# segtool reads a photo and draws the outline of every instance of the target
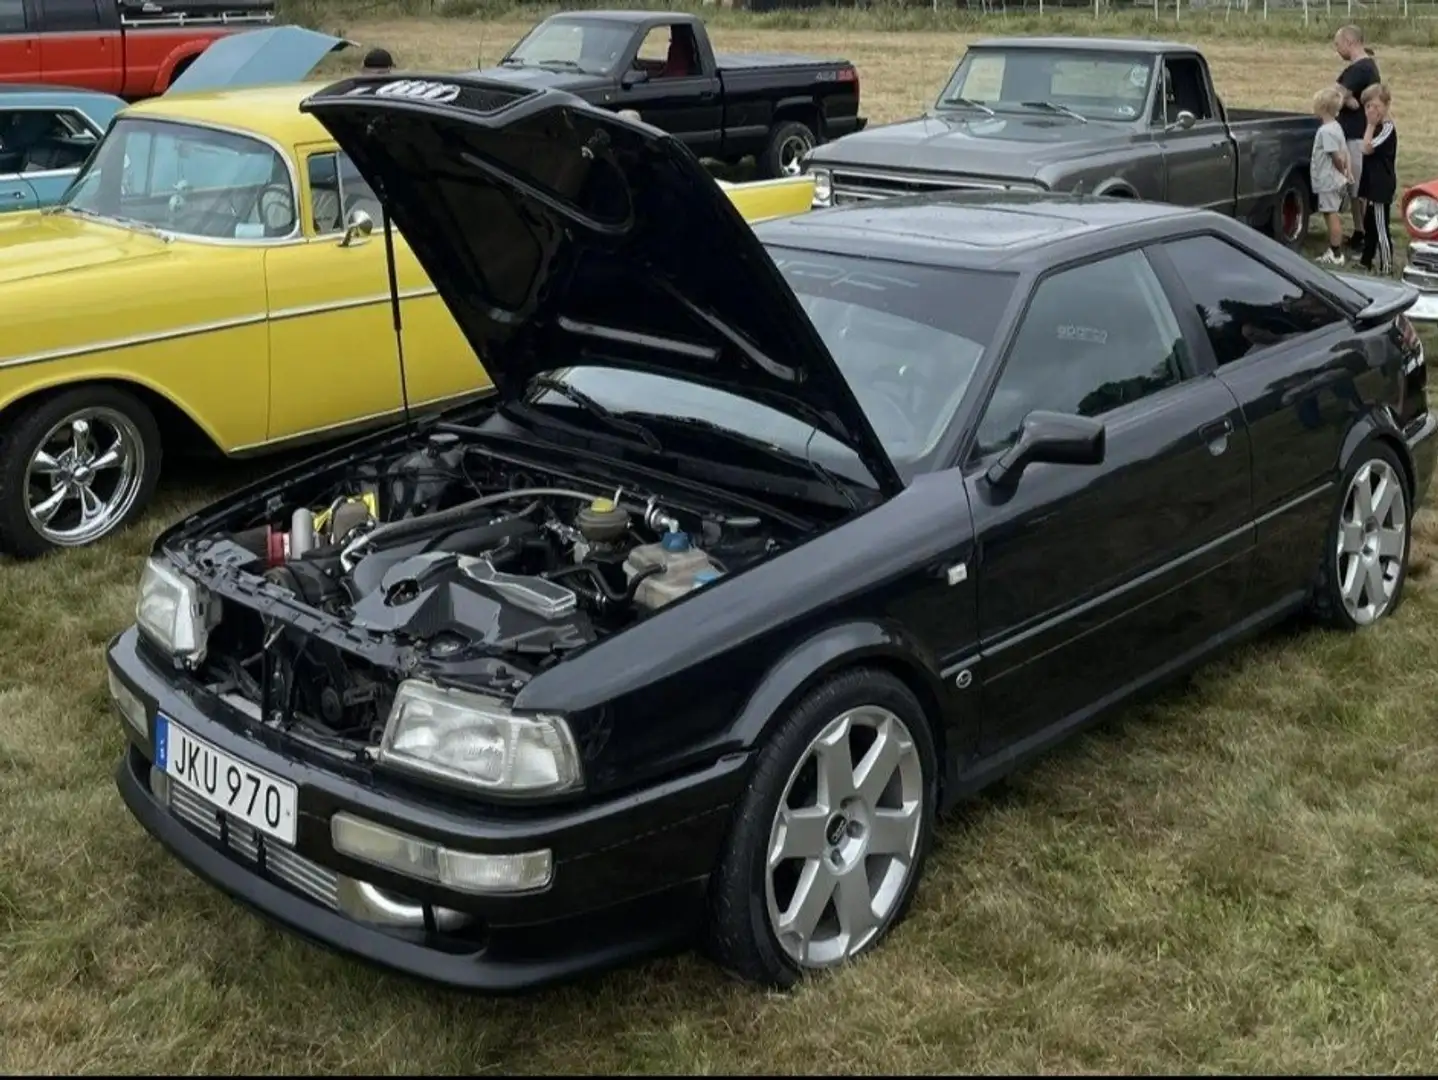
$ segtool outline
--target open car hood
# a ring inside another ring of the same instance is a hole
[[[299,106],[326,127],[380,197],[474,349],[502,398],[517,398],[535,373],[590,364],[652,372],[738,394],[811,424],[855,450],[886,495],[903,485],[842,373],[779,271],[732,201],[680,140],[587,104],[570,94],[473,76],[365,76],[341,81],[309,97]]]
[[[234,34],[214,40],[171,84],[165,93],[186,93],[303,81],[326,55],[353,44],[347,40],[297,26],[284,25]]]

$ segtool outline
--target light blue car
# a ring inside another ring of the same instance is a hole
[[[122,98],[99,92],[34,85],[0,84],[0,213],[48,206],[58,201],[107,128],[116,112],[126,105]]]
[[[48,207],[59,201],[125,101],[107,93],[51,86],[0,83],[0,213]],[[326,54],[354,43],[296,26],[278,26],[232,35],[209,46],[171,85],[168,95],[296,81],[306,77]]]

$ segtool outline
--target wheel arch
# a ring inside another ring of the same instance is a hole
[[[732,729],[735,739],[750,751],[762,744],[778,722],[804,695],[829,678],[855,668],[874,668],[893,675],[914,694],[929,721],[939,759],[940,798],[948,770],[947,753],[949,738],[946,729],[941,680],[936,669],[913,640],[900,629],[868,621],[834,625],[796,645],[779,658],[748,697]]]
[[[816,101],[810,97],[791,97],[779,101],[775,106],[770,127],[771,131],[779,125],[789,121],[795,121],[807,124],[815,136],[816,142],[824,138],[822,113]]]
[[[138,381],[121,377],[90,377],[52,383],[33,389],[0,406],[0,426],[7,424],[22,411],[69,391],[95,386],[109,387],[131,393],[150,410],[160,431],[162,451],[167,453],[189,449],[223,455],[219,441],[212,432],[183,407],[159,390]]]

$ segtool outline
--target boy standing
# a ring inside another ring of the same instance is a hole
[[[1366,48],[1361,28],[1346,24],[1335,33],[1334,49],[1347,64],[1336,80],[1345,93],[1338,119],[1348,143],[1350,161],[1355,181],[1361,184],[1361,173],[1366,163],[1361,148],[1365,127],[1365,119],[1361,98],[1368,87],[1380,81],[1380,73],[1371,50]],[[1362,197],[1354,197],[1353,202],[1353,232],[1348,244],[1354,251],[1361,251],[1363,244],[1365,212]]]
[[[1316,261],[1328,265],[1343,265],[1345,260],[1342,248],[1343,236],[1341,213],[1344,197],[1353,177],[1345,136],[1337,117],[1343,105],[1344,92],[1337,84],[1320,90],[1314,97],[1313,110],[1321,124],[1315,135],[1310,162],[1310,181],[1320,212],[1324,214],[1328,232],[1328,248]]]
[[[1364,238],[1361,263],[1366,270],[1391,275],[1393,267],[1392,245],[1389,227],[1391,204],[1396,194],[1396,168],[1397,132],[1389,113],[1392,95],[1383,83],[1375,83],[1362,92],[1361,98],[1366,120],[1366,127],[1361,147],[1364,158],[1358,189],[1359,198],[1365,201]]]

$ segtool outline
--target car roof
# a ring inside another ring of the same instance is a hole
[[[291,145],[318,141],[333,142],[327,131],[311,116],[299,111],[299,103],[328,83],[324,80],[268,86],[170,94],[148,99],[128,107],[122,116],[168,119],[220,126],[254,133]]]
[[[549,18],[556,21],[574,19],[609,20],[642,24],[656,22],[697,21],[697,16],[683,11],[632,10],[577,9],[559,12]]]
[[[1066,257],[1063,248],[1078,248],[1097,233],[1139,229],[1152,222],[1221,217],[1209,211],[1130,199],[1037,192],[979,192],[953,191],[885,199],[819,210],[757,224],[754,231],[766,245],[890,259],[918,264],[987,270],[1037,270]]]
[[[1199,52],[1194,46],[1182,43],[1149,39],[1123,38],[1095,38],[1064,36],[1048,37],[1001,37],[981,39],[970,44],[969,49],[999,47],[1014,49],[1062,49],[1078,51],[1109,52],[1128,52],[1148,55],[1173,52]]]
[[[25,105],[77,105],[84,102],[97,101],[120,101],[114,95],[82,88],[72,88],[41,84],[13,84],[0,84],[0,103],[11,97],[23,97]],[[11,106],[18,103],[10,101]]]

